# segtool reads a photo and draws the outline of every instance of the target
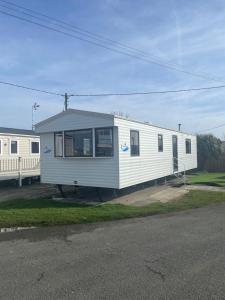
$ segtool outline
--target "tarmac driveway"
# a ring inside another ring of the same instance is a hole
[[[45,299],[137,299],[225,299],[225,204],[173,214],[89,225],[66,226],[28,230],[21,232],[0,234],[0,299],[20,300]]]

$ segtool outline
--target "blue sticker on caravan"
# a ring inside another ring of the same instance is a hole
[[[126,144],[126,143],[123,145],[121,145],[121,149],[123,152],[127,152],[129,149],[129,148]]]
[[[44,154],[47,154],[52,152],[52,150],[47,147],[46,145],[44,149]]]

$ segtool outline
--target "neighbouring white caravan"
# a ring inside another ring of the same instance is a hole
[[[20,179],[20,185],[23,178],[40,176],[40,138],[34,131],[28,130],[10,128],[0,127],[0,180],[16,179]]]
[[[119,189],[142,183],[174,174],[181,171],[193,169],[197,167],[197,153],[196,136],[177,131],[154,126],[150,124],[136,121],[110,114],[85,111],[73,109],[68,110],[58,114],[36,125],[36,132],[40,134],[41,150],[41,180],[43,183],[99,187]]]

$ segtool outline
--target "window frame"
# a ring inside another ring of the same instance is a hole
[[[54,157],[59,158],[63,158],[64,156],[64,131],[56,131],[58,132],[54,132]],[[62,155],[56,155],[56,136],[57,134],[61,134],[62,136]]]
[[[81,128],[83,129],[77,129],[67,130],[63,131],[63,157],[66,158],[90,158],[94,157],[94,151],[93,144],[94,146],[93,137],[93,128],[83,128],[85,129]],[[80,131],[90,131],[91,135],[91,147],[90,147],[92,151],[92,154],[91,155],[75,156],[70,156],[66,155],[65,146],[65,141],[66,133],[69,132],[78,132]]]
[[[40,141],[38,140],[30,140],[30,154],[33,155],[40,155]],[[38,145],[39,149],[38,147],[39,151],[38,153],[33,153],[32,150],[32,143],[38,143],[39,147]]]
[[[0,137],[0,156],[4,155],[3,154],[3,141]]]
[[[139,130],[131,129],[130,130],[130,156],[132,157],[136,157],[140,156],[140,134]],[[138,133],[138,154],[132,154],[132,150],[131,137],[131,133],[134,132]]]
[[[186,154],[192,154],[192,140],[190,138],[186,138],[185,141],[185,150]],[[187,147],[188,144],[186,143],[189,142],[189,147]],[[188,150],[190,151],[187,151]]]
[[[163,152],[164,150],[164,149],[163,134],[158,134],[158,152]],[[162,144],[160,145],[160,138],[161,138]],[[163,146],[162,147],[162,149],[160,149],[160,146]]]
[[[94,152],[94,157],[97,158],[109,158],[114,157],[114,128],[113,126],[110,126],[106,127],[100,127],[94,128],[94,144],[93,142],[94,149],[93,154]],[[95,155],[97,154],[97,150],[98,146],[97,148],[96,137],[97,135],[96,134],[97,130],[106,130],[109,129],[112,131],[112,155],[102,156],[104,155]]]
[[[9,147],[10,155],[14,156],[19,155],[19,143],[18,139],[10,139],[10,143]],[[12,142],[16,142],[17,144],[17,152],[16,153],[12,153]]]

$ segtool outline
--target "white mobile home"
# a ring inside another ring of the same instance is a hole
[[[68,110],[43,121],[36,125],[36,132],[40,134],[41,148],[41,181],[44,183],[99,187],[119,189],[156,179],[171,175],[175,173],[196,168],[197,164],[196,135],[193,135],[167,129],[109,114],[84,111],[72,109]]]
[[[10,128],[0,127],[0,180],[16,179],[20,179],[28,177],[39,176],[40,174],[40,168],[39,164],[40,158],[40,138],[34,131],[28,130]]]

